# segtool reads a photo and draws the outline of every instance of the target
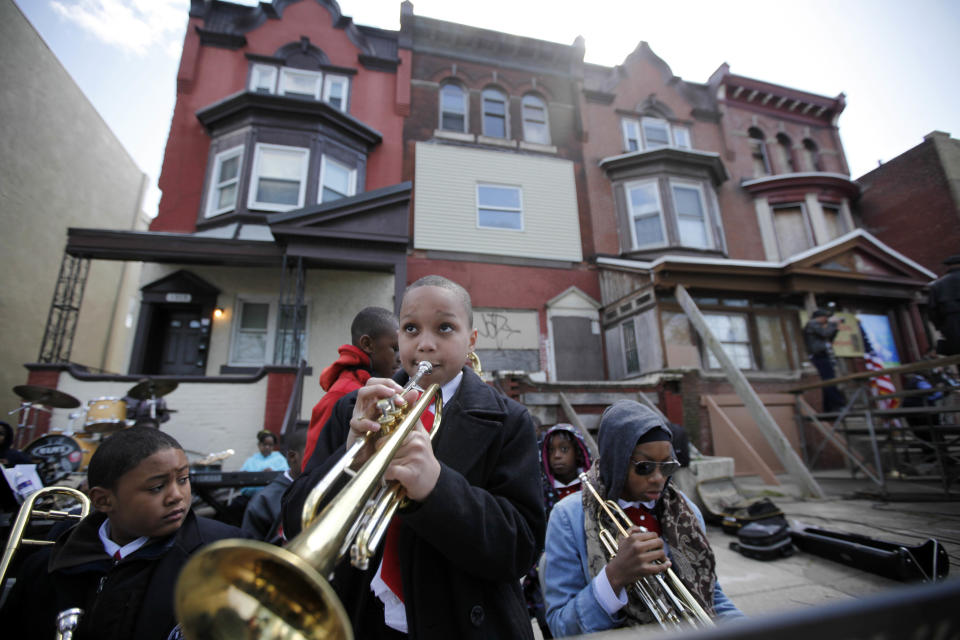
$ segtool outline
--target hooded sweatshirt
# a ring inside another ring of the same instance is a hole
[[[330,416],[334,406],[340,398],[361,387],[372,377],[372,366],[370,358],[363,350],[350,344],[344,344],[339,349],[339,358],[323,370],[320,377],[320,386],[326,393],[314,407],[308,429],[307,440],[303,456],[304,467],[312,454],[321,430]]]
[[[565,491],[557,486],[549,462],[549,445],[552,435],[560,431],[569,432],[574,438],[574,446],[578,449],[577,462],[579,467],[578,472],[587,471],[591,465],[591,457],[584,440],[577,428],[569,424],[561,423],[552,427],[542,435],[539,443],[541,459],[541,472],[545,511],[548,517],[554,504],[570,493],[579,489],[579,482],[576,483],[576,488],[571,491]]]

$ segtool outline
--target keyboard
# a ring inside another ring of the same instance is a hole
[[[231,472],[216,470],[208,471],[191,471],[190,478],[192,486],[215,488],[258,486],[266,485],[283,472],[273,471],[247,472],[239,471]]]

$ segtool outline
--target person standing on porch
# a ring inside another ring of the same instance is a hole
[[[812,363],[816,368],[822,380],[826,381],[835,378],[835,357],[833,351],[832,344],[838,332],[838,323],[832,320],[830,311],[819,309],[814,311],[811,318],[804,327],[803,332],[805,344]],[[845,404],[845,398],[841,391],[833,385],[823,387],[822,391],[823,403],[823,411],[828,413],[839,411]]]

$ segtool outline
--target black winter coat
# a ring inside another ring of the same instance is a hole
[[[180,570],[190,556],[202,546],[223,538],[248,537],[237,528],[212,520],[195,516],[191,510],[177,534],[151,542],[116,564],[104,549],[97,532],[105,517],[101,512],[92,514],[61,536],[53,547],[46,547],[26,558],[0,615],[5,639],[55,638],[55,620],[59,612],[74,607],[83,609],[75,640],[165,640],[176,624],[173,601],[174,588]]]
[[[433,444],[441,469],[436,487],[424,502],[412,504],[400,513],[403,524],[399,537],[399,554],[409,633],[411,639],[459,639],[532,638],[532,628],[520,589],[520,580],[541,554],[545,525],[534,424],[526,408],[496,391],[467,368],[456,395],[444,402],[441,429]],[[357,392],[340,399],[323,431],[305,472],[285,494],[283,509],[284,529],[289,537],[299,531],[302,506],[307,494],[332,464],[341,459]],[[353,623],[356,638],[376,638],[383,627],[383,607],[368,587],[381,561],[382,550],[371,560],[368,571],[355,570],[346,559],[337,566],[333,585]],[[394,379],[404,385],[408,377],[402,372]]]

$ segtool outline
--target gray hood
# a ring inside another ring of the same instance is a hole
[[[604,411],[601,418],[598,435],[599,465],[600,478],[607,491],[607,499],[615,499],[620,496],[628,468],[630,458],[639,439],[654,428],[664,430],[672,442],[672,433],[659,415],[652,410],[636,401],[622,400],[616,402]]]

